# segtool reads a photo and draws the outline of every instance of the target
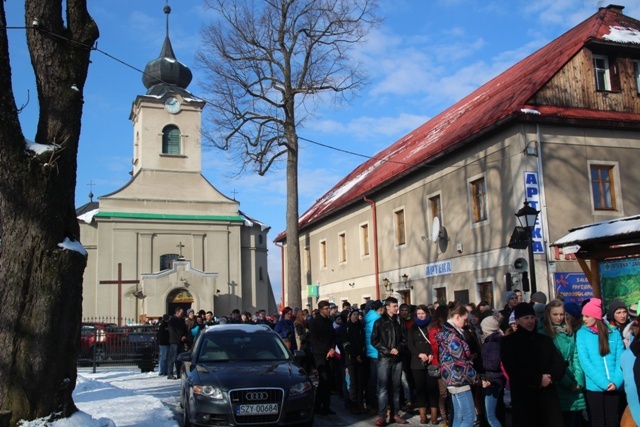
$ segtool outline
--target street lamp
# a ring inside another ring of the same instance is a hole
[[[383,280],[383,282],[384,286],[388,293],[389,292],[393,292],[393,290],[391,286],[391,283],[388,278],[385,277]]]
[[[533,231],[537,220],[538,214],[541,212],[529,206],[529,202],[525,199],[524,205],[515,215],[519,222],[521,227],[525,229],[528,233],[528,248],[531,282],[531,293],[537,292],[535,268],[533,252]]]

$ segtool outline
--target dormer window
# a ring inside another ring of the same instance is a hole
[[[162,136],[162,153],[172,155],[181,155],[180,138],[180,130],[176,126],[172,125],[168,125],[163,129]]]
[[[599,91],[611,91],[611,83],[609,71],[609,61],[606,56],[598,55],[593,55],[594,72],[595,72],[596,89]]]

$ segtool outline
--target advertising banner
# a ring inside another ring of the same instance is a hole
[[[554,273],[554,286],[556,296],[563,295],[565,302],[573,302],[580,305],[584,300],[593,298],[593,290],[585,274],[584,273],[570,272],[564,272],[562,273]]]

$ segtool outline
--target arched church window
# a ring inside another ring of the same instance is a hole
[[[263,243],[263,236],[264,235],[260,234],[258,236],[258,242],[261,246]]]
[[[180,145],[180,130],[176,126],[172,125],[168,125],[163,129],[162,140],[162,153],[164,154],[177,155],[181,154]]]
[[[259,267],[259,280],[262,281],[264,280],[263,275],[263,268],[261,267]]]
[[[173,261],[179,258],[179,254],[165,254],[160,256],[160,271],[171,269],[173,265]]]

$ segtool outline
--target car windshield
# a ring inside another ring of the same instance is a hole
[[[207,333],[203,338],[200,346],[197,360],[200,362],[235,362],[258,361],[277,361],[289,359],[290,355],[287,349],[277,335],[270,333]]]

